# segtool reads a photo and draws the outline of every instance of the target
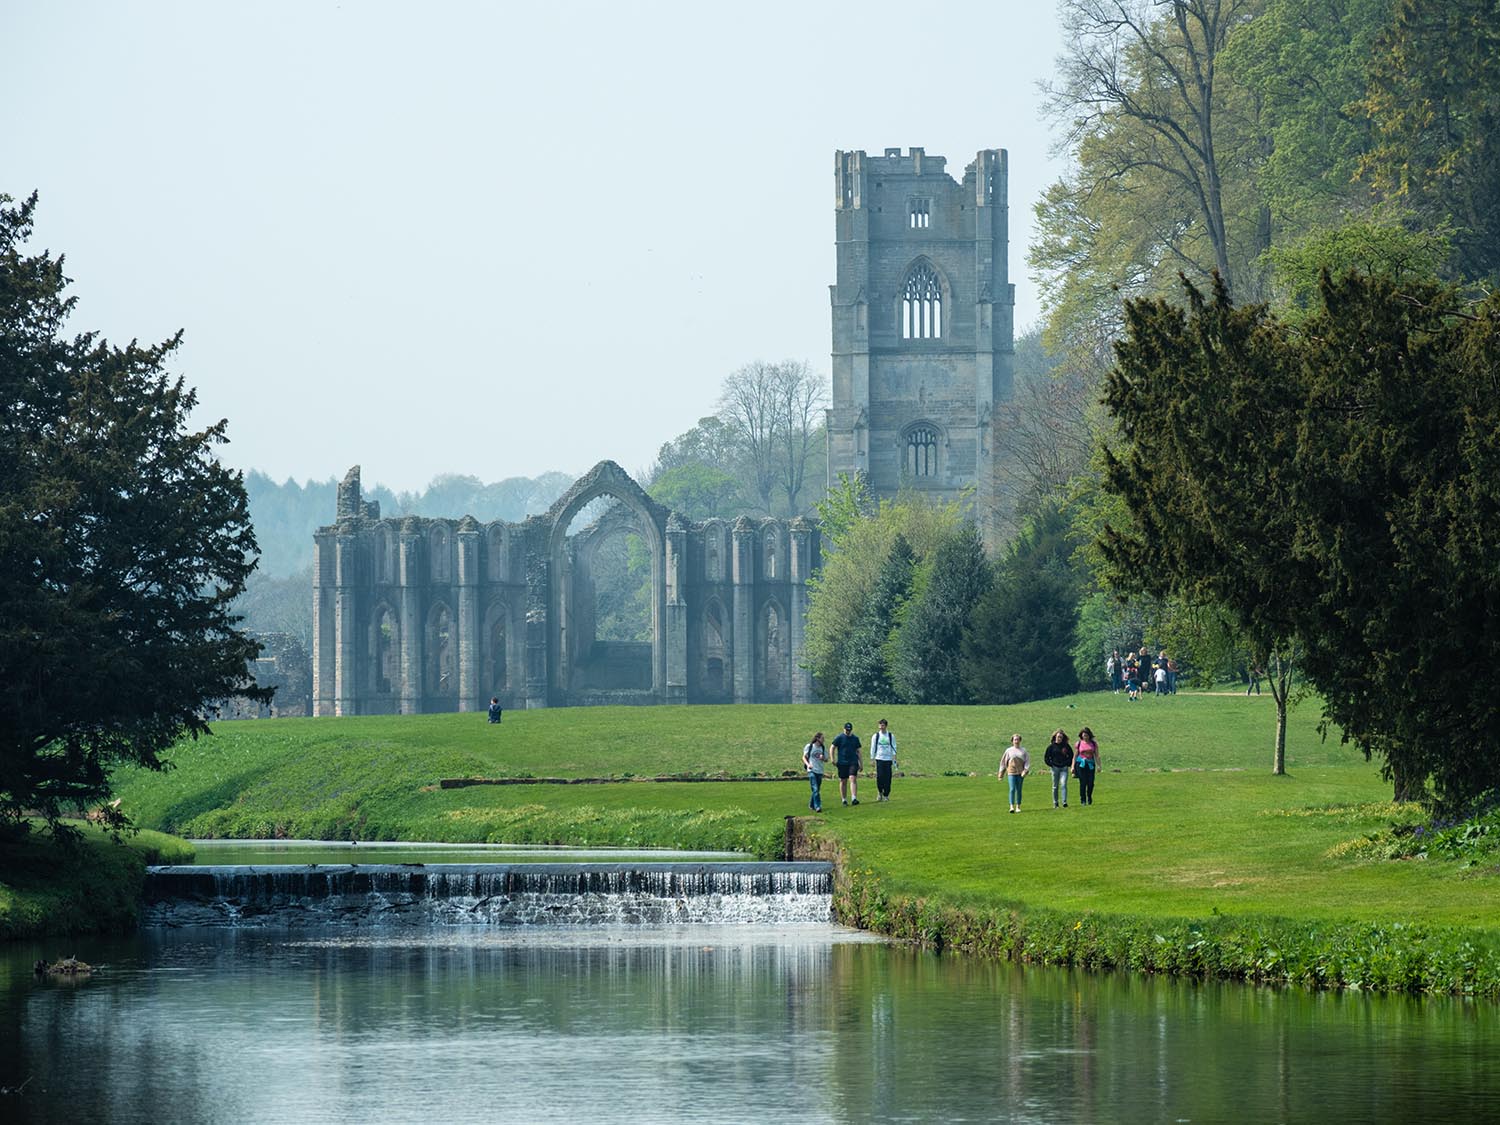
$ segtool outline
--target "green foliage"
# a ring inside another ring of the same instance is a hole
[[[1368,89],[1359,107],[1375,127],[1376,143],[1362,158],[1360,173],[1379,191],[1413,210],[1420,225],[1432,230],[1452,226],[1456,273],[1463,279],[1500,280],[1500,37],[1500,11],[1491,0],[1456,0],[1438,5],[1412,0],[1399,0],[1393,23],[1375,46]]]
[[[13,821],[30,809],[55,822],[65,810],[108,795],[107,770],[118,761],[157,766],[160,753],[185,733],[204,734],[214,702],[238,693],[269,697],[246,683],[246,664],[258,647],[238,630],[231,606],[254,566],[256,547],[242,480],[215,460],[215,448],[226,441],[224,421],[195,432],[187,427],[197,396],[164,370],[181,337],[154,346],[115,348],[89,333],[69,339],[60,334],[73,305],[59,259],[22,253],[31,231],[35,196],[15,209],[0,196],[0,395],[7,407],[0,419],[0,685],[0,820]]]
[[[934,504],[905,491],[896,498],[871,506],[862,480],[846,481],[819,506],[823,537],[823,562],[811,579],[807,618],[805,658],[823,698],[834,697],[842,683],[843,662],[850,650],[850,633],[864,617],[866,605],[891,545],[900,534],[920,561],[963,520],[959,504]]]
[[[842,665],[838,699],[853,703],[871,703],[894,702],[895,694],[887,668],[887,649],[891,642],[898,612],[912,591],[916,556],[904,535],[897,533],[891,543],[859,622],[851,634]]]
[[[877,929],[896,938],[940,950],[953,950],[1024,963],[1102,971],[1123,971],[1323,989],[1347,988],[1370,992],[1429,993],[1492,997],[1500,995],[1500,944],[1493,935],[1478,936],[1467,928],[1394,924],[1323,924],[1288,918],[1244,919],[1220,917],[1173,919],[1095,911],[1066,912],[1045,908],[987,908],[886,891],[877,877],[857,870],[841,884],[835,900],[836,915],[846,924]]]
[[[651,617],[651,561],[642,538],[635,531],[611,534],[597,549],[593,556],[592,574],[595,596],[595,637],[603,641],[649,642],[652,636]]]
[[[899,614],[891,676],[901,700],[919,704],[953,704],[970,702],[961,667],[963,633],[974,609],[989,588],[992,574],[975,524],[966,521],[939,542],[922,564],[922,577],[915,582],[912,597]]]
[[[1452,254],[1451,238],[1444,230],[1410,230],[1395,222],[1355,221],[1316,230],[1299,240],[1272,249],[1268,252],[1287,306],[1283,313],[1289,320],[1320,306],[1321,275],[1341,276],[1349,272],[1388,277],[1396,281],[1426,280],[1437,277]]]
[[[1070,694],[1078,690],[1079,682],[1073,659],[1074,635],[1078,620],[1079,581],[1072,569],[1067,519],[1056,506],[1038,513],[996,566],[993,585],[979,600],[962,635],[962,675],[972,699],[985,703],[1015,703]]]
[[[719,466],[692,460],[657,474],[648,490],[653,499],[690,519],[699,521],[739,513],[744,507],[739,478]]]
[[[155,832],[140,832],[121,839],[94,825],[69,825],[74,834],[62,839],[37,832],[0,841],[0,942],[51,936],[127,932],[137,924],[145,867],[149,864],[187,862],[193,854],[186,842]]]
[[[1348,0],[1333,5],[1325,0],[1266,0],[1259,13],[1235,30],[1224,53],[1225,72],[1253,98],[1264,140],[1252,169],[1235,167],[1235,174],[1251,173],[1270,212],[1278,243],[1297,240],[1367,203],[1367,190],[1352,185],[1362,155],[1368,150],[1373,129],[1354,104],[1364,95],[1376,41],[1389,24],[1395,0]]]
[[[1380,754],[1400,796],[1417,795],[1429,779],[1440,802],[1459,806],[1492,784],[1480,754],[1463,751],[1500,739],[1500,708],[1485,678],[1472,672],[1500,658],[1494,606],[1500,605],[1499,457],[1493,435],[1500,431],[1500,299],[1468,308],[1449,290],[1352,276],[1323,284],[1323,308],[1292,330],[1258,308],[1235,308],[1220,287],[1209,300],[1190,288],[1188,314],[1156,301],[1129,304],[1130,333],[1105,396],[1130,445],[1108,456],[1108,484],[1132,509],[1133,530],[1106,532],[1104,553],[1110,565],[1152,591],[1229,608],[1253,652],[1271,653],[1294,641],[1307,679],[1323,694],[1327,713],[1364,752]]]

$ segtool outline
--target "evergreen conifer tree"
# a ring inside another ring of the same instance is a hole
[[[991,571],[975,525],[970,521],[942,541],[925,562],[911,599],[898,615],[899,629],[894,648],[893,683],[902,702],[925,704],[956,704],[970,702],[961,672],[961,650],[964,627],[977,603],[991,585]]]
[[[977,605],[963,636],[963,679],[974,700],[983,703],[1016,703],[1068,694],[1079,688],[1071,650],[1079,611],[1079,585],[1071,564],[1066,519],[1058,507],[1052,505],[1034,518],[997,565],[994,583]]]
[[[850,636],[848,650],[842,663],[839,697],[842,701],[858,703],[886,703],[895,699],[895,691],[886,668],[886,652],[899,608],[911,594],[916,557],[905,536],[897,533],[879,573],[859,623]]]

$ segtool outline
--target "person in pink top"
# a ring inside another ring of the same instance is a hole
[[[1012,735],[1011,743],[1002,756],[996,778],[1003,777],[1007,780],[1010,803],[1010,813],[1020,812],[1023,780],[1030,768],[1029,755],[1022,745],[1022,736],[1018,733]]]
[[[1095,780],[1099,764],[1099,751],[1097,741],[1090,728],[1084,727],[1079,732],[1074,749],[1074,773],[1078,780],[1079,798],[1081,805],[1092,805]]]

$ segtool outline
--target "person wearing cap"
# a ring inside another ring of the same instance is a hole
[[[893,734],[889,731],[887,720],[881,719],[870,743],[872,759],[876,766],[877,802],[890,801],[891,781],[896,761],[896,745]]]
[[[846,805],[858,805],[857,790],[857,779],[861,766],[860,750],[862,745],[861,740],[853,732],[852,723],[846,722],[843,726],[843,732],[835,738],[833,743],[840,786],[841,802]]]

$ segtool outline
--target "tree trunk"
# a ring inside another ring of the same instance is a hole
[[[1272,651],[1270,673],[1268,679],[1277,711],[1273,761],[1273,775],[1285,776],[1285,754],[1288,706],[1293,670],[1293,659],[1279,650]]]

